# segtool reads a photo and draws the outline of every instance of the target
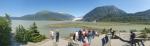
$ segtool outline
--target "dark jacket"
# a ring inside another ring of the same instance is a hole
[[[135,33],[131,33],[130,38],[131,40],[135,39],[136,36]]]

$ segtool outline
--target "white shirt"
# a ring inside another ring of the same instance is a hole
[[[75,32],[75,35],[78,36],[78,32]]]
[[[54,32],[52,31],[51,30],[51,35],[54,36]]]

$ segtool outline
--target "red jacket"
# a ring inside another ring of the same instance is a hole
[[[83,43],[83,46],[90,46],[89,43]]]

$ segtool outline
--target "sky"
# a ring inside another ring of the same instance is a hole
[[[65,13],[70,14],[76,17],[81,17],[85,15],[85,14],[89,12],[93,9],[97,7],[108,5],[113,5],[119,8],[120,9],[121,9],[128,13],[133,13],[141,11],[144,11],[150,9],[150,0],[0,0],[0,15],[3,16],[4,16],[6,12],[8,14],[12,17],[18,17],[29,14],[35,14],[37,12],[41,11],[46,10],[54,12]]]

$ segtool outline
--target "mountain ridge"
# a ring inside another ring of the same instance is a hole
[[[69,14],[66,14],[60,13],[49,11],[40,11],[34,14],[30,14],[19,17],[11,17],[12,19],[17,20],[71,20],[75,17]]]
[[[134,13],[128,13],[120,9],[115,6],[111,5],[107,6],[96,7],[96,8],[92,10],[83,17],[82,21],[96,21],[94,20],[99,21],[108,21],[121,22],[125,22],[138,21],[150,21],[150,9],[145,11],[138,12]]]

